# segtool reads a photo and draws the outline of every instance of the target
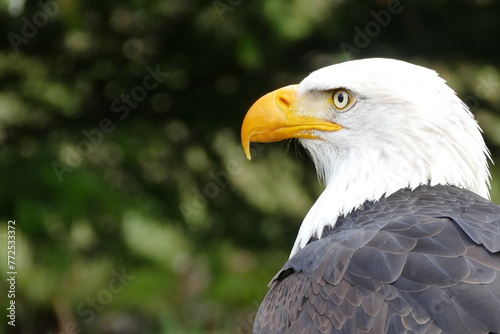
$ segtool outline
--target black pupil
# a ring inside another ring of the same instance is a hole
[[[342,104],[344,100],[344,95],[343,93],[339,93],[337,96],[337,98],[338,102]]]

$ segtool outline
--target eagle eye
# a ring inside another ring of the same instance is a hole
[[[337,110],[344,110],[353,103],[353,98],[349,91],[348,91],[344,89],[337,89],[333,91],[332,96],[332,102],[334,106]]]

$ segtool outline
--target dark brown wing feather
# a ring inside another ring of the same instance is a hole
[[[447,186],[422,186],[412,191],[402,190],[375,203],[365,203],[364,207],[339,220],[334,229],[326,230],[321,239],[312,241],[287,262],[271,283],[271,287],[258,312],[254,326],[254,333],[461,333],[500,333],[500,207],[470,192]]]

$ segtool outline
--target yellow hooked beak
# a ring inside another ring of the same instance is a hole
[[[279,141],[290,138],[298,138],[321,139],[314,134],[314,130],[331,131],[338,131],[343,127],[330,121],[308,116],[298,115],[297,94],[298,85],[291,85],[276,90],[265,95],[255,102],[248,111],[242,124],[241,135],[242,146],[247,158],[251,161],[250,146],[250,142],[272,142]]]

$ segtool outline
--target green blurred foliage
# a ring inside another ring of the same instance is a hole
[[[293,0],[139,1],[53,0],[31,1],[5,0],[0,3],[0,176],[0,221],[16,220],[17,327],[7,326],[4,315],[0,329],[9,333],[248,333],[267,284],[286,259],[301,221],[321,189],[306,153],[294,142],[252,146],[254,161],[246,161],[239,145],[239,128],[246,109],[263,93],[296,82],[319,67],[350,59],[376,56],[398,58],[436,69],[475,112],[494,159],[500,155],[500,43],[500,3],[488,0],[466,1],[357,1]],[[6,250],[7,228],[1,228],[0,270],[7,272]],[[499,169],[492,165],[492,199],[500,201]],[[7,286],[3,278],[0,284],[3,311],[7,305]],[[390,6],[396,6],[400,12],[383,17]]]

